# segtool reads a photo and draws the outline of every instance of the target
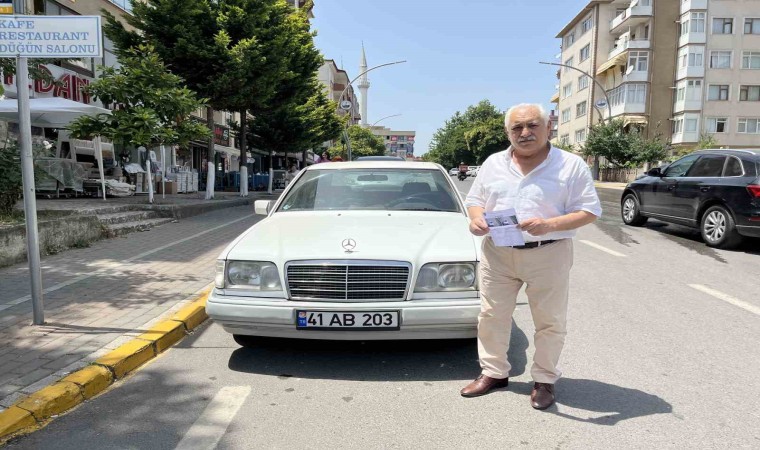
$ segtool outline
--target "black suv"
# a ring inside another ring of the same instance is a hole
[[[697,151],[660,168],[651,169],[645,176],[628,184],[621,197],[621,212],[624,223],[633,226],[642,226],[650,218],[692,227],[700,229],[702,237],[708,246],[727,249],[738,246],[743,236],[760,237],[760,149],[722,149]]]

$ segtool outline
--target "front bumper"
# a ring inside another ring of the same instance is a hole
[[[285,299],[253,297],[220,296],[215,289],[208,298],[206,309],[209,316],[215,321],[221,324],[227,332],[234,334],[271,337],[337,340],[388,340],[411,339],[452,339],[477,337],[477,318],[480,311],[480,298],[410,300],[401,302],[346,303],[289,301]],[[315,309],[331,311],[401,311],[401,325],[399,330],[386,331],[312,330],[296,330],[296,309]]]

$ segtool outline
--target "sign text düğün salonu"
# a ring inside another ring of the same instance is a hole
[[[24,56],[29,57],[102,57],[102,42],[99,16],[13,16],[6,18],[0,18],[0,57]]]

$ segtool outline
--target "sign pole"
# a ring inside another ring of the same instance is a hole
[[[44,313],[38,231],[34,171],[32,150],[31,121],[29,98],[29,78],[27,62],[27,58],[18,56],[16,60],[16,74],[19,120],[19,138],[23,188],[23,197],[26,222],[27,249],[31,286],[31,292],[33,311],[33,325],[44,325]],[[24,0],[16,1],[15,9],[16,14],[23,14],[25,10]]]

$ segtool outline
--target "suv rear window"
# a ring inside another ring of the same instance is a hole
[[[744,174],[741,162],[738,158],[731,156],[733,157],[729,157],[725,167],[724,176],[731,177],[742,176]]]
[[[686,176],[689,177],[720,177],[723,172],[723,168],[726,160],[726,156],[720,155],[704,155],[691,167]]]

